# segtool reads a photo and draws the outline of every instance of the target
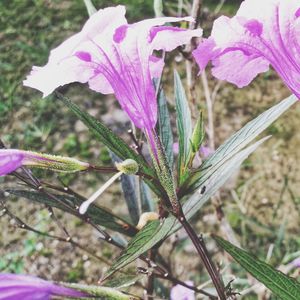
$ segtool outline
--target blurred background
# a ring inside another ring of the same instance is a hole
[[[21,85],[33,65],[44,65],[47,61],[50,50],[80,29],[89,16],[82,0],[0,0],[0,137],[7,147],[24,149],[76,157],[100,165],[111,165],[110,156],[106,148],[95,140],[82,123],[75,118],[63,105],[52,96],[42,99],[39,92]],[[268,257],[268,262],[286,271],[293,259],[300,256],[300,220],[299,216],[300,196],[299,148],[300,144],[300,108],[297,104],[268,129],[265,135],[272,134],[272,138],[258,149],[243,165],[240,171],[222,190],[220,194],[226,219],[232,228],[236,238],[242,246],[250,250],[264,260]],[[8,216],[0,214],[0,272],[31,273],[48,279],[79,282],[96,283],[108,265],[96,264],[90,256],[68,244],[45,238],[17,228],[14,220]],[[261,75],[248,87],[241,89],[227,83],[218,82],[207,72],[210,90],[215,92],[214,115],[215,145],[219,145],[248,121],[290,94],[273,71]],[[61,90],[73,101],[126,138],[130,123],[113,96],[102,96],[79,84],[72,84]],[[178,237],[171,239],[161,253],[171,253],[170,259],[176,275],[183,280],[192,280],[198,285],[207,279],[205,272],[199,272],[202,268],[192,245],[179,232]],[[46,209],[22,199],[8,197],[5,201],[12,212],[26,222],[39,230],[61,234],[61,230],[51,219]],[[96,233],[77,219],[59,212],[57,214],[69,231],[84,245],[89,245],[93,251],[108,260],[113,260],[119,252],[99,241]],[[37,176],[56,182],[60,180],[85,196],[90,195],[107,177],[101,174],[67,175],[58,177],[44,171],[34,171]],[[234,15],[241,1],[221,1],[205,0],[202,7],[201,26],[207,36],[214,20],[220,14]],[[133,0],[115,1],[93,0],[96,9],[119,4],[126,5],[128,18],[131,22],[154,16],[153,0]],[[220,232],[220,226],[213,204],[208,204],[193,219],[193,224],[202,232]],[[118,183],[105,193],[100,203],[115,213],[126,217],[126,209]],[[176,68],[184,79],[185,73],[185,63],[180,54],[175,53],[176,63],[167,68],[164,85],[168,98],[170,111],[174,112],[172,68]],[[191,1],[179,0],[175,1],[164,1],[164,14],[170,16],[188,15],[191,9]],[[245,290],[251,280],[237,265],[233,264],[225,271],[245,280],[235,280],[234,287]],[[206,105],[202,83],[199,78],[196,83],[197,108],[203,110],[206,117]],[[266,291],[261,292],[249,291],[244,299],[272,299]],[[17,185],[15,178],[0,177],[0,189]],[[208,247],[221,261],[222,257],[212,242]],[[299,276],[299,268],[289,268],[290,275]],[[128,270],[134,274],[136,267],[134,263]]]

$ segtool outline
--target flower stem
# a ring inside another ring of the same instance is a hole
[[[180,211],[176,217],[182,225],[189,237],[193,243],[203,263],[208,272],[215,287],[219,297],[222,300],[227,300],[224,284],[221,277],[212,260],[209,254],[205,244],[202,237],[199,238],[194,230],[185,217],[182,210],[180,210]]]

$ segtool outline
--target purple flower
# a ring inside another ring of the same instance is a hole
[[[46,96],[58,87],[73,82],[88,83],[91,89],[104,94],[114,93],[122,108],[126,111],[130,118],[137,127],[145,130],[152,143],[154,144],[153,131],[157,118],[157,108],[153,78],[160,77],[164,63],[162,58],[152,52],[161,50],[170,51],[182,44],[188,43],[192,37],[202,35],[202,29],[189,30],[163,25],[168,22],[193,21],[190,17],[180,18],[165,17],[145,20],[132,24],[126,22],[124,5],[100,10],[90,17],[80,32],[71,37],[51,52],[48,63],[43,67],[33,67],[31,74],[24,80],[24,85],[38,89]]]
[[[70,173],[85,170],[89,168],[89,164],[72,158],[51,155],[47,154],[43,154],[29,151],[25,151],[16,149],[0,149],[0,176],[6,175],[16,170],[22,166],[25,166],[41,168],[62,172]]]
[[[201,72],[211,59],[213,65],[212,74],[219,79],[228,81],[235,84],[240,88],[249,84],[257,74],[267,71],[270,64],[281,77],[286,84],[294,94],[300,98],[300,2],[296,0],[245,0],[242,3],[236,15],[232,18],[222,16],[214,22],[212,33],[210,37],[202,42],[193,53]]]
[[[295,259],[291,262],[293,267],[298,268],[300,268],[300,257],[299,257]]]
[[[56,296],[75,297],[73,298],[82,297],[88,297],[87,293],[80,292],[76,290],[57,285],[53,283],[43,280],[39,278],[25,275],[8,274],[2,273],[4,274],[0,274],[0,300],[45,300],[52,299],[52,296]]]
[[[171,289],[170,298],[172,300],[195,300],[195,292],[192,290],[185,287],[181,285],[176,285]],[[191,281],[186,281],[185,283],[191,286],[193,286],[193,282]]]
[[[199,151],[200,151],[201,156],[204,158],[206,158],[211,155],[214,151],[209,147],[205,146],[201,146]]]
[[[179,152],[179,144],[180,143],[177,142],[173,143],[173,148],[172,146],[173,150],[173,152],[176,156]]]

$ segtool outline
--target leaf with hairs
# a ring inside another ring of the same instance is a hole
[[[6,192],[15,196],[24,198],[31,201],[42,204],[57,208],[78,217],[82,217],[79,213],[77,208],[82,204],[85,199],[81,199],[74,196],[64,195],[50,194],[54,196],[53,197],[46,194],[42,192],[35,191],[23,190],[7,189]],[[106,209],[92,204],[85,215],[85,217],[89,218],[93,223],[129,236],[134,236],[137,232],[136,228],[121,218],[113,214]]]
[[[112,131],[102,123],[89,114],[83,111],[75,104],[61,94],[56,92],[57,97],[85,124],[94,135],[114,153],[122,160],[131,159],[135,160],[139,165],[140,171],[147,175],[151,177],[155,177],[155,172],[148,164],[143,157],[139,155],[130,147],[127,144],[124,140],[119,137]],[[161,192],[149,179],[145,178],[145,181],[151,188],[156,194],[161,195]]]
[[[82,292],[86,292],[95,297],[89,298],[81,298],[86,300],[88,299],[107,300],[139,300],[140,298],[136,296],[129,294],[124,293],[115,289],[108,287],[101,286],[97,285],[86,285],[82,284],[70,283],[60,282],[59,284],[66,287],[71,288],[78,290]]]
[[[235,246],[229,242],[217,236],[213,236],[219,246],[232,256],[242,267],[260,282],[264,284],[268,288],[278,297],[283,300],[300,300],[300,283],[294,279],[275,269],[270,265],[260,260],[246,251]]]

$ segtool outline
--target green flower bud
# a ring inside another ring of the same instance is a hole
[[[34,167],[55,171],[67,173],[71,173],[81,171],[87,170],[90,166],[88,163],[80,161],[76,159],[67,157],[51,155],[47,154],[31,152],[32,151],[22,151],[24,155],[23,166]]]

